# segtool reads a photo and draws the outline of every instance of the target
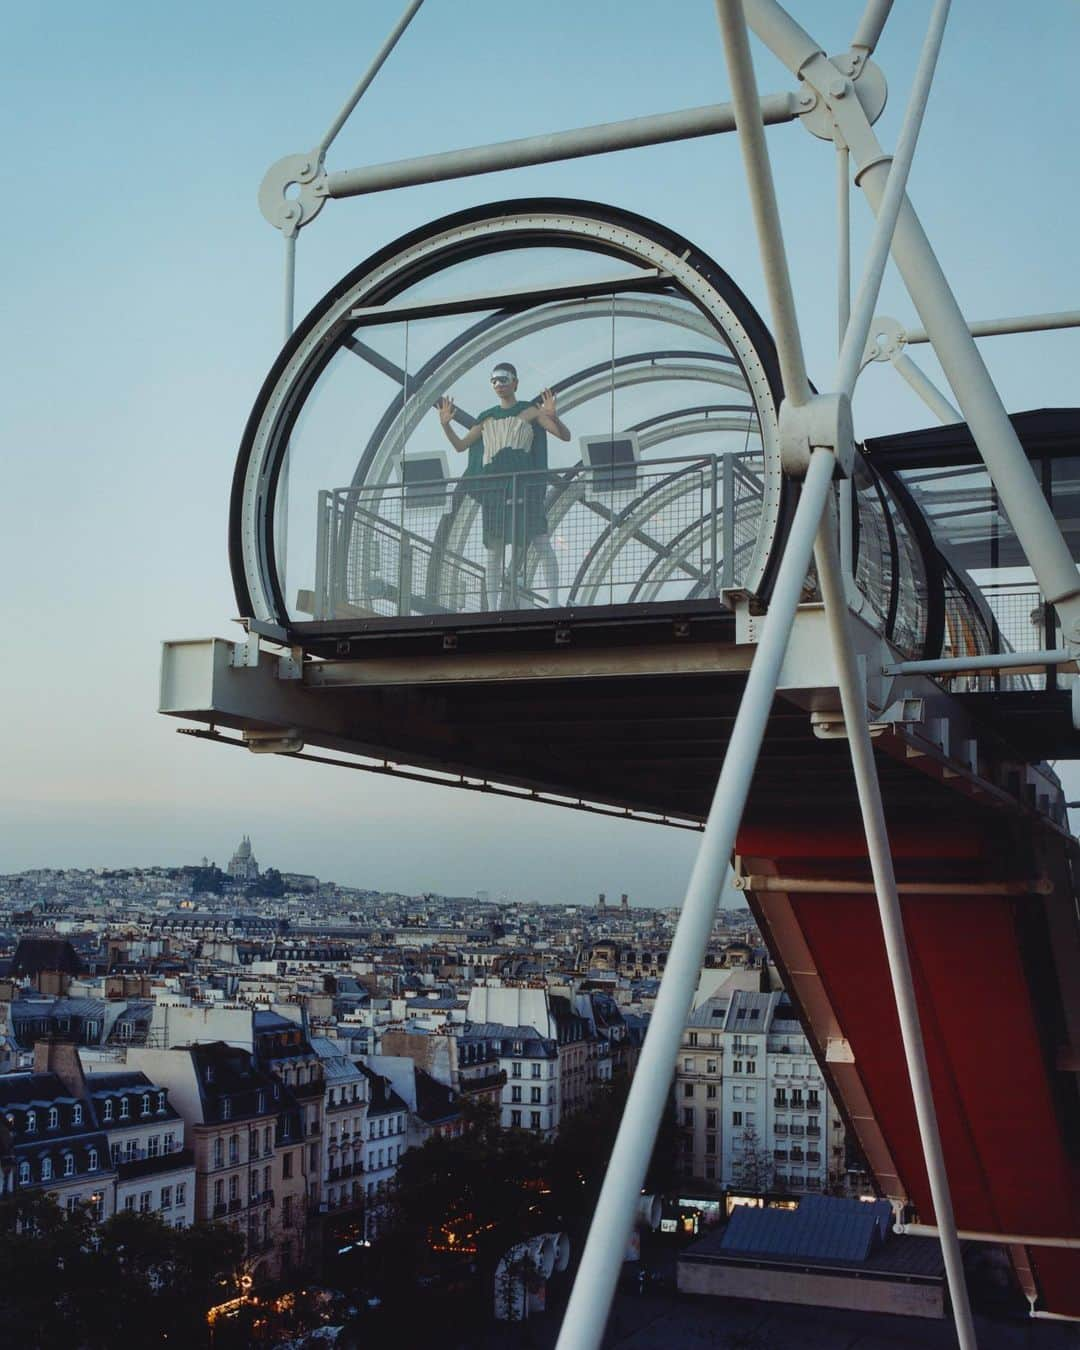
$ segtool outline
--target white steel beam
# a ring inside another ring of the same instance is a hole
[[[892,8],[894,0],[869,0],[851,43],[852,48],[864,50],[869,56],[875,50]]]
[[[763,264],[786,400],[793,406],[803,406],[811,396],[771,168],[743,8],[741,0],[715,0],[722,35],[740,143]]]
[[[910,202],[905,198],[899,212],[892,244],[893,258],[917,309],[1031,567],[1048,602],[1058,605],[1065,642],[1080,642],[1080,575],[931,245]],[[840,73],[810,36],[773,0],[745,0],[748,19],[755,31],[794,73],[807,80],[829,104],[856,163],[856,178],[876,215],[882,208],[889,172],[889,156],[884,152],[857,99],[830,94]]]
[[[772,593],[769,609],[724,760],[641,1055],[633,1080],[555,1350],[597,1350],[602,1340],[612,1298],[661,1116],[669,1099],[671,1079],[685,1023],[690,1008],[780,676],[780,672],[835,465],[831,450],[814,449]]]
[[[424,0],[410,0],[404,11],[370,64],[367,70],[337,114],[314,152],[314,157],[317,162],[322,160],[327,150],[376,76],[422,4]]]
[[[867,721],[865,695],[849,630],[847,606],[830,508],[822,522],[814,553],[837,671],[841,701],[903,1045],[934,1210],[938,1225],[955,1325],[961,1350],[976,1350],[976,1342],[921,1026],[872,742]]]
[[[966,326],[972,337],[980,337],[1057,330],[1080,327],[1080,310],[1071,310],[985,320],[970,321]],[[905,337],[906,343],[913,344],[930,342],[931,338],[925,329],[906,329]]]
[[[894,368],[945,426],[962,422],[963,418],[960,412],[937,387],[917,364],[902,351],[898,351],[889,359]]]
[[[333,172],[315,184],[315,193],[327,198],[345,198],[399,188],[565,160],[735,131],[736,127],[732,104],[716,104],[596,125]],[[768,125],[790,122],[813,106],[816,98],[809,91],[766,95],[760,101],[760,117]]]

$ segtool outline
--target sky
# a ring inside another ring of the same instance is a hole
[[[402,0],[323,2],[97,6],[61,1],[12,6],[6,14],[0,104],[12,153],[3,240],[0,556],[7,641],[0,667],[0,869],[224,861],[247,832],[262,863],[373,888],[572,901],[627,890],[639,905],[679,903],[699,836],[220,749],[176,734],[176,723],[155,713],[162,640],[239,633],[226,558],[227,497],[243,423],[282,337],[282,240],[257,211],[257,186],[271,162],[315,145],[399,14]],[[725,100],[729,89],[710,0],[547,0],[543,6],[503,0],[428,0],[327,156],[329,170]],[[1080,47],[1080,8],[1071,0],[956,0],[909,189],[967,316],[974,318],[1075,307],[1077,188],[1075,64]],[[297,316],[366,255],[411,227],[477,203],[524,195],[580,196],[634,209],[684,233],[725,266],[764,314],[768,311],[735,138],[718,137],[330,203],[298,240]],[[836,354],[833,150],[792,124],[768,132],[811,376],[825,386]],[[1067,332],[981,343],[1009,410],[1072,403],[1080,334]],[[931,0],[902,0],[877,53],[891,87],[878,135],[894,144]],[[869,369],[854,405],[858,437],[928,425],[931,417],[889,369]],[[845,50],[862,6],[855,0],[794,0],[793,13],[832,52]],[[877,310],[915,323],[913,308],[891,269]],[[791,89],[791,77],[755,43],[761,92]],[[869,210],[853,197],[855,269],[869,235]],[[915,353],[932,377],[941,377],[926,347]]]

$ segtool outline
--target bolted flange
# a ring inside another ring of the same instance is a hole
[[[288,234],[292,234],[315,217],[325,203],[326,197],[316,189],[325,181],[325,171],[315,152],[287,155],[270,167],[260,185],[258,196],[260,210],[270,224]],[[295,187],[298,191],[289,197],[289,190]]]
[[[811,107],[799,113],[800,120],[808,131],[823,140],[834,141],[836,129],[831,107],[831,101],[856,96],[871,125],[879,118],[887,102],[887,84],[881,68],[871,60],[854,60],[849,52],[829,59],[837,69],[836,76],[829,83],[824,99],[817,99]]]

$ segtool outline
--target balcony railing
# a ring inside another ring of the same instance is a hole
[[[224,1216],[227,1212],[227,1205],[223,1202],[218,1202],[214,1204],[212,1214],[215,1219]]]
[[[806,1126],[806,1136],[810,1138],[819,1138],[821,1135],[821,1130],[819,1126]]]
[[[229,1199],[228,1206],[228,1211],[231,1213],[239,1211],[241,1209],[243,1202],[239,1197]]]
[[[417,484],[368,484],[319,492],[315,588],[301,594],[300,606],[318,620],[469,613],[604,604],[714,598],[741,578],[757,543],[763,492],[759,449],[728,454],[667,458],[605,469],[582,465],[560,470],[483,475]],[[488,553],[499,545],[504,564],[498,577],[490,571]]]
[[[788,1133],[788,1126],[785,1124],[776,1124],[774,1127],[774,1133],[778,1136],[786,1136]]]

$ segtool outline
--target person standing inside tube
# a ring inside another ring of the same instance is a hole
[[[557,560],[549,536],[545,509],[547,457],[547,432],[567,442],[572,436],[557,414],[556,397],[549,387],[534,402],[519,401],[517,369],[509,362],[496,363],[489,379],[499,403],[481,412],[464,436],[458,436],[451,424],[456,410],[453,398],[445,395],[435,404],[444,433],[457,452],[469,452],[465,478],[493,478],[492,483],[472,486],[469,493],[480,502],[486,555],[485,580],[488,610],[498,610],[503,604],[506,545],[533,546],[540,565],[549,606],[556,605],[559,585]]]

